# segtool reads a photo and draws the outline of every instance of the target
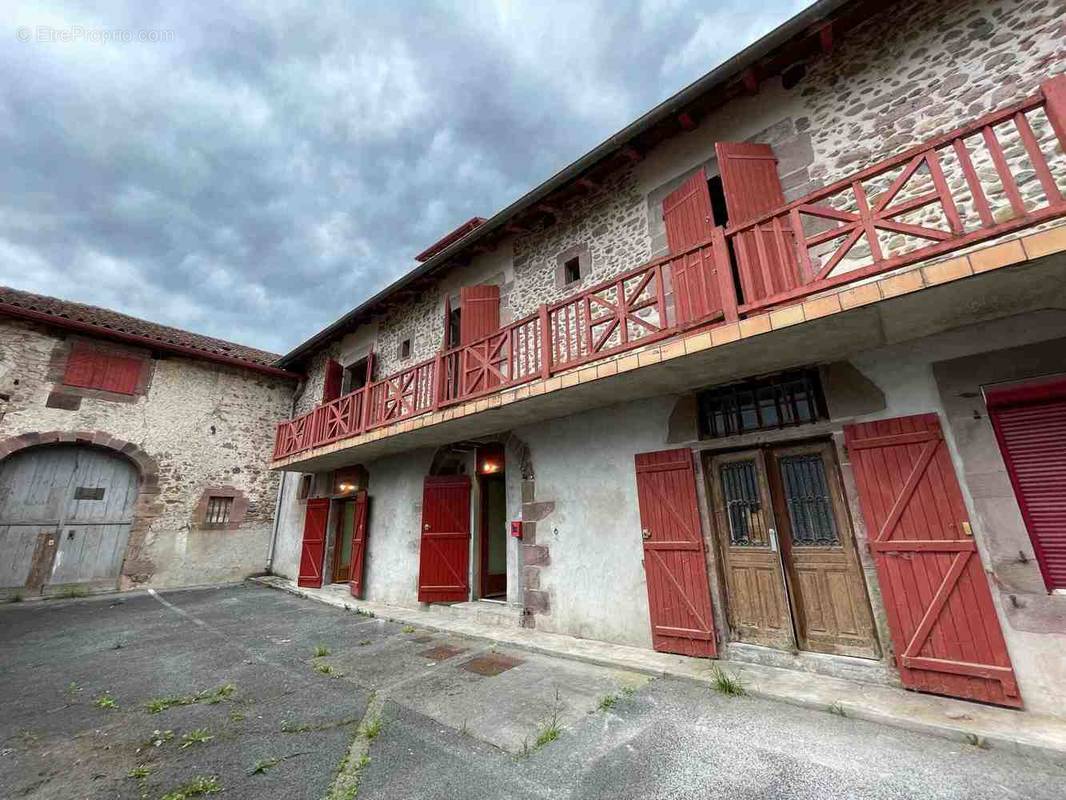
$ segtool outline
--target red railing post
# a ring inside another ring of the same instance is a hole
[[[432,410],[435,411],[439,410],[441,403],[443,391],[444,378],[443,369],[443,360],[441,352],[437,351],[435,358],[434,365],[433,394]]]
[[[368,380],[363,389],[364,393],[363,407],[361,415],[362,419],[360,427],[360,433],[366,432],[370,424],[372,416],[371,409],[373,397],[373,382]]]
[[[1055,77],[1041,84],[1040,89],[1044,96],[1046,105],[1045,112],[1058,138],[1061,147],[1066,151],[1066,74]]]
[[[550,316],[548,312],[548,308],[546,304],[542,304],[539,308],[539,314],[541,330],[541,356],[540,371],[542,380],[550,377],[551,373],[551,364],[552,356],[550,324]]]
[[[713,231],[712,238],[715,267],[719,288],[720,299],[725,323],[738,321],[737,294],[728,247],[724,233],[724,229],[720,226],[716,226]]]

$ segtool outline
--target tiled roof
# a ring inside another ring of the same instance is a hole
[[[147,339],[157,343],[163,349],[173,348],[188,351],[197,351],[212,359],[222,358],[260,367],[273,367],[280,356],[266,351],[163,325],[99,307],[31,293],[0,286],[0,314],[5,312],[17,314],[19,310],[54,319],[60,324],[66,321],[97,329],[102,332]]]

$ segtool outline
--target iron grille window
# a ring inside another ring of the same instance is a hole
[[[233,497],[225,497],[211,496],[208,501],[204,522],[209,525],[223,525],[229,522],[233,501]]]
[[[816,454],[783,457],[780,461],[782,483],[791,526],[792,542],[799,546],[838,546],[840,542],[831,502],[824,462],[821,456]]]
[[[719,471],[728,520],[731,544],[739,546],[763,546],[768,542],[761,521],[759,492],[755,462],[751,459],[724,464]]]
[[[828,418],[817,372],[812,369],[734,384],[707,390],[699,395],[701,434],[705,439],[737,435],[756,431],[796,426]]]

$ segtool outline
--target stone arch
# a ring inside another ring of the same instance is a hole
[[[111,451],[131,462],[136,467],[139,476],[138,495],[133,511],[133,520],[120,577],[120,588],[127,589],[150,579],[155,570],[154,565],[144,554],[147,532],[152,520],[162,512],[163,505],[159,500],[159,468],[155,459],[137,445],[99,431],[50,431],[24,433],[0,440],[0,462],[21,450],[57,444],[71,444],[95,447]]]

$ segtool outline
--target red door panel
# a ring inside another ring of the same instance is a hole
[[[329,514],[330,502],[329,498],[313,498],[306,501],[305,521],[298,579],[298,586],[321,588],[327,523]]]
[[[765,144],[716,142],[716,150],[729,219],[729,228],[737,227],[786,204],[777,169],[777,159],[771,147]],[[794,238],[788,224],[767,222],[740,233],[734,238],[734,249],[745,302],[750,303],[795,287],[799,280]]]
[[[500,326],[500,304],[499,285],[478,285],[460,288],[461,313],[460,318],[460,344],[467,345],[497,331]]]
[[[466,601],[469,597],[470,497],[471,482],[469,476],[426,477],[424,484],[419,569],[418,601],[423,603]]]
[[[331,359],[326,362],[323,389],[323,403],[329,402],[338,398],[341,396],[344,369],[342,364],[335,360]]]
[[[708,241],[713,234],[714,222],[705,169],[700,168],[677,189],[664,198],[662,206],[668,244],[671,254],[683,253],[699,243]],[[670,263],[670,275],[679,324],[699,319],[721,309],[712,249],[702,248]]]
[[[716,657],[716,646],[704,549],[696,497],[696,486],[691,452],[687,448],[639,454],[635,456],[636,476],[643,542],[644,559],[654,650],[692,656]]]
[[[1066,487],[1066,379],[1055,379],[1024,385],[987,390],[986,398],[995,432],[1047,589],[1066,589]]]
[[[901,679],[907,688],[1009,706],[1021,706],[1022,702],[986,578],[970,531],[967,513],[937,415],[927,414],[844,426],[846,444],[854,470],[862,510],[884,600]]]
[[[360,599],[364,598],[365,587],[364,583],[365,561],[365,555],[367,544],[368,496],[366,491],[359,491],[355,497],[356,508],[352,542],[352,549],[350,565],[351,573],[350,588],[352,596]]]

